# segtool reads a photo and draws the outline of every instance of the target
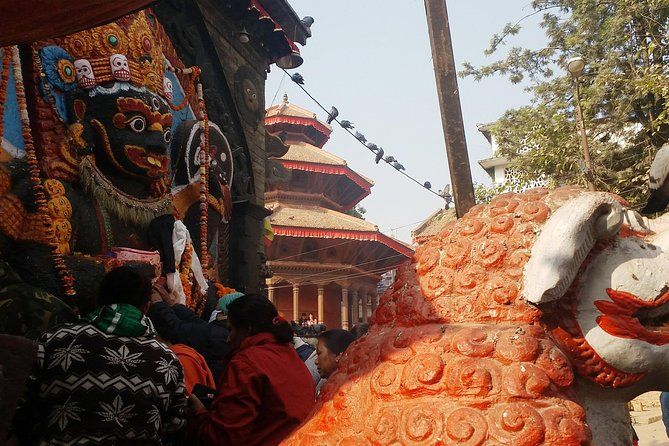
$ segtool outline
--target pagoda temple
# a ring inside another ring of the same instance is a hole
[[[378,302],[376,287],[382,274],[397,267],[412,257],[414,248],[381,233],[376,225],[347,213],[372,191],[373,181],[350,169],[345,160],[323,149],[333,128],[318,119],[314,113],[290,103],[285,94],[282,103],[268,108],[265,120],[266,131],[279,137],[288,147],[287,151],[272,160],[285,174],[266,183],[265,204],[272,213],[270,220],[274,236],[267,251],[268,265],[274,274],[267,282],[268,296],[287,319],[299,320],[301,315],[311,313],[329,328],[348,328],[360,322],[367,322]]]

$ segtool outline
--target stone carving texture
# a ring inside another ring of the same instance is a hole
[[[572,389],[575,378],[570,360],[548,335],[540,323],[541,310],[523,301],[519,288],[525,265],[538,232],[553,211],[582,192],[574,187],[553,190],[541,189],[498,196],[488,205],[478,205],[417,249],[414,263],[403,268],[394,284],[381,299],[368,334],[352,345],[342,358],[338,370],[323,388],[312,417],[283,444],[293,445],[535,445],[582,445],[591,443],[591,434],[585,419],[585,411],[575,400]]]

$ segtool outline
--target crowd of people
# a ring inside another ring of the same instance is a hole
[[[37,358],[16,412],[8,445],[58,444],[130,446],[195,444],[200,445],[276,445],[289,435],[310,413],[321,386],[336,369],[342,354],[357,337],[350,331],[337,329],[318,332],[316,347],[302,339],[265,296],[257,294],[243,294],[233,290],[215,298],[215,309],[200,315],[178,303],[161,278],[153,281],[139,270],[131,267],[119,267],[108,273],[101,283],[97,308],[76,322],[59,326],[43,334],[37,342]],[[322,326],[315,321],[310,327]]]

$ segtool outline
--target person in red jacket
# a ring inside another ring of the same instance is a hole
[[[231,303],[228,308],[228,316],[231,328],[230,341],[233,349],[210,409],[206,409],[196,397],[191,394],[188,418],[188,436],[192,444],[226,446],[224,445],[265,446],[277,445],[293,431],[308,415],[314,403],[314,385],[310,373],[295,351],[291,343],[293,336],[292,328],[286,320],[279,316],[275,307],[267,298],[258,294],[247,294]]]

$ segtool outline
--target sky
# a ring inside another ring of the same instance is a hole
[[[312,16],[315,21],[311,28],[312,36],[300,50],[305,63],[289,72],[303,75],[305,89],[328,109],[334,104],[339,111],[339,120],[349,120],[370,141],[382,147],[387,155],[392,155],[406,168],[406,172],[421,183],[429,181],[434,191],[442,189],[450,180],[423,0],[288,0],[299,17]],[[324,149],[346,160],[350,168],[374,181],[371,194],[359,203],[366,209],[365,219],[377,225],[381,232],[407,242],[411,242],[411,231],[438,209],[444,207],[444,201],[402,175],[386,163],[375,164],[374,155],[334,122],[334,130]],[[533,12],[529,0],[479,0],[475,1],[449,0],[447,5],[456,65],[460,71],[465,60],[477,66],[497,60],[497,55],[488,57],[483,54],[493,34],[502,30],[506,23],[515,22]],[[530,98],[521,86],[514,86],[506,78],[494,77],[477,82],[470,78],[458,79],[462,111],[473,182],[490,184],[490,180],[477,161],[491,156],[489,144],[475,124],[493,122],[506,110],[528,104]],[[266,83],[265,100],[267,107],[280,102],[285,92],[290,102],[313,111],[324,121],[327,116],[280,68],[273,66]],[[537,25],[539,15],[520,22],[524,29],[508,41],[509,46],[543,47],[546,38]]]

